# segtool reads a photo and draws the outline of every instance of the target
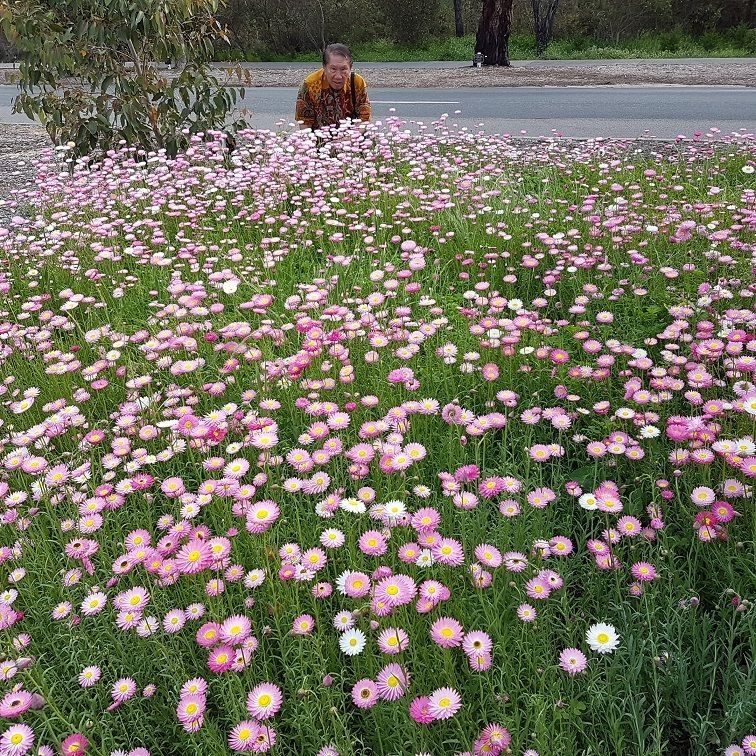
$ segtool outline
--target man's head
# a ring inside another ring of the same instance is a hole
[[[342,44],[330,44],[325,49],[323,53],[323,67],[325,74],[325,78],[328,85],[334,89],[339,90],[343,88],[351,73],[352,61],[351,53],[348,47]]]

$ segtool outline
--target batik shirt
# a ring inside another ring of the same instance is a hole
[[[296,120],[304,122],[305,126],[315,129],[337,124],[343,119],[350,118],[369,121],[371,117],[371,107],[364,79],[357,73],[354,77],[356,114],[352,108],[351,83],[349,77],[341,90],[335,90],[328,85],[322,68],[307,77],[300,88],[296,103]]]

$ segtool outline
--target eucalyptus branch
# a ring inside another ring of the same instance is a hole
[[[203,62],[212,57],[215,44],[224,37],[215,17],[218,0],[141,0],[137,6],[130,0],[109,0],[106,11],[101,0],[56,0],[53,16],[36,0],[0,1],[3,27],[21,54],[19,81],[21,93],[14,103],[15,112],[22,111],[45,124],[55,144],[73,143],[72,157],[113,149],[121,139],[148,151],[164,147],[170,156],[187,145],[192,134],[224,128],[236,101],[235,89],[223,88]],[[183,98],[176,97],[176,78],[159,75],[154,63],[166,57],[185,64],[178,73]],[[72,92],[67,98],[51,96],[64,85]],[[247,125],[239,118],[234,127]],[[76,30],[75,41],[70,30]]]

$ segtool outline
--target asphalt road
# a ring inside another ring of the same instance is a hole
[[[756,88],[655,86],[651,87],[525,87],[470,89],[370,89],[370,95],[374,105],[374,120],[379,121],[391,115],[427,124],[447,113],[448,121],[473,130],[482,126],[487,132],[535,136],[559,134],[568,137],[588,138],[599,137],[628,138],[644,136],[670,139],[682,134],[689,137],[715,126],[723,135],[735,131],[756,133]],[[249,110],[249,122],[256,128],[275,129],[288,128],[292,120],[296,90],[292,88],[248,88],[242,105]],[[11,114],[11,104],[17,90],[12,86],[0,86],[0,123],[27,123],[25,116]]]

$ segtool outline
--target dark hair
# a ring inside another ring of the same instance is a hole
[[[334,55],[346,58],[351,65],[352,61],[352,56],[349,47],[340,43],[336,43],[327,45],[323,52],[322,61],[324,66],[327,65],[330,60],[330,56]]]

